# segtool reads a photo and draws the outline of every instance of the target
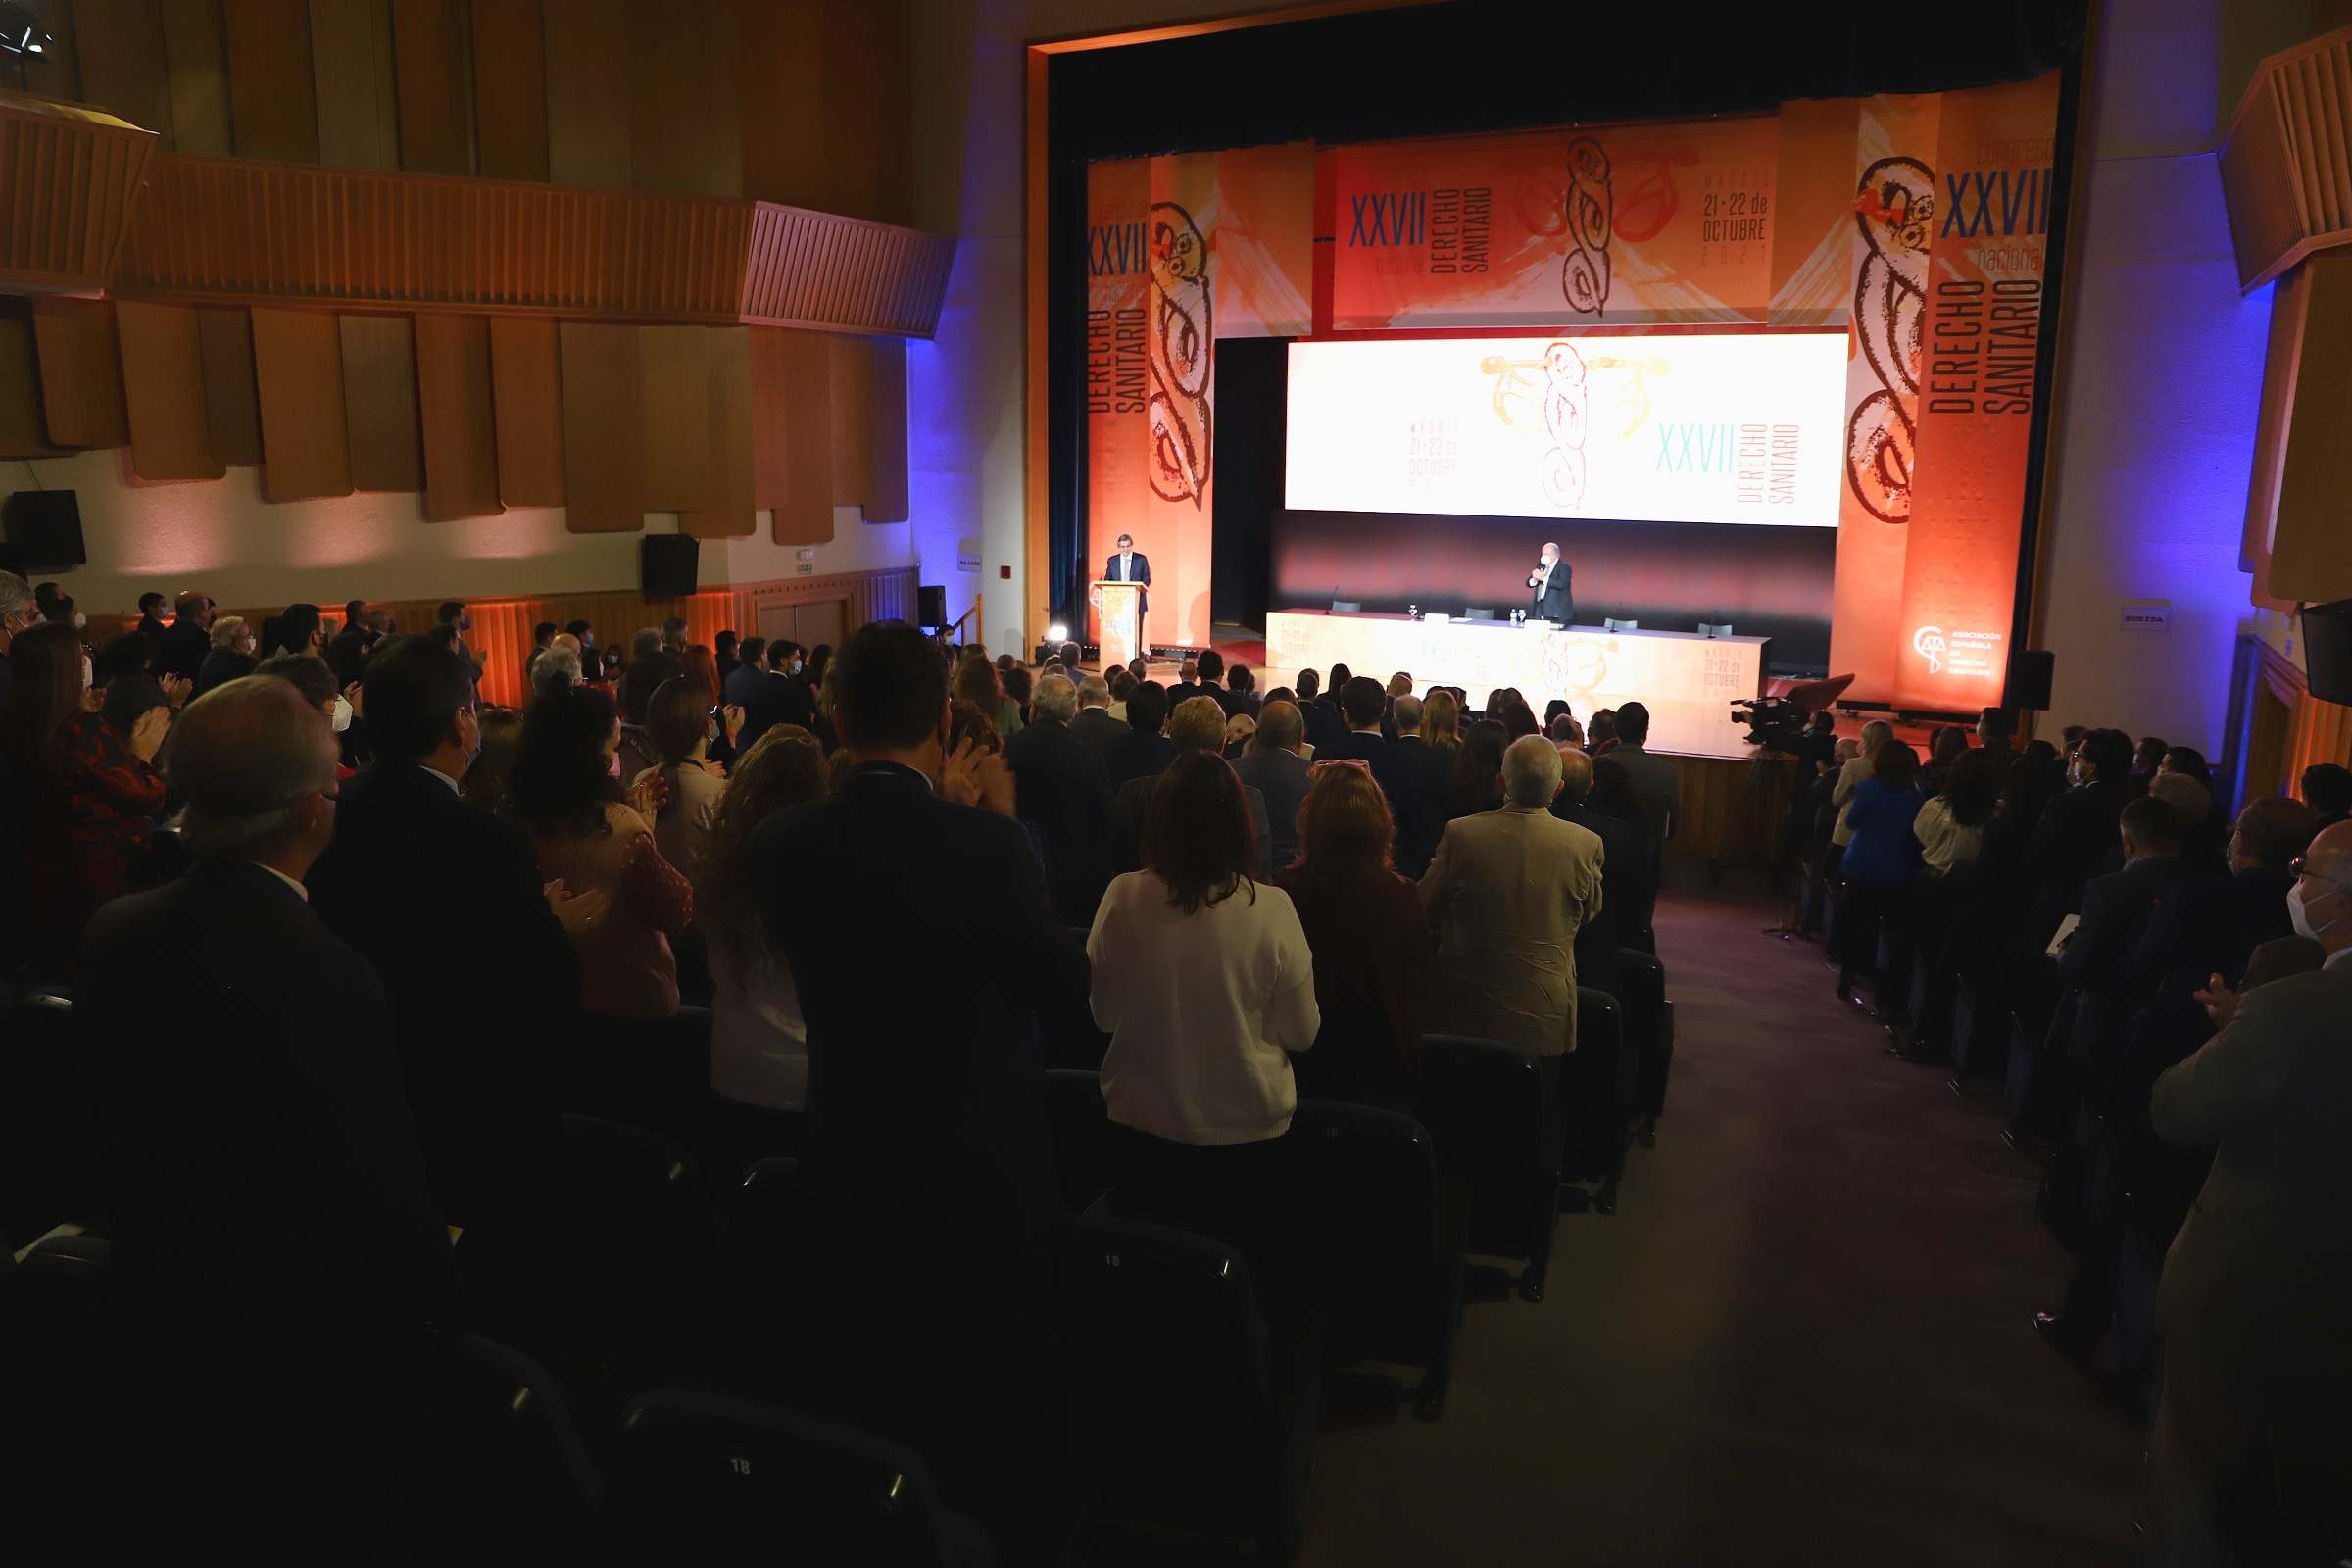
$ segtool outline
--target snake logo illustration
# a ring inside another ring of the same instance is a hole
[[[1571,248],[1563,263],[1563,292],[1570,307],[1596,316],[1605,312],[1611,288],[1610,241],[1612,236],[1613,203],[1609,157],[1596,139],[1582,135],[1569,142],[1566,158],[1569,179],[1564,201]]]
[[[1174,203],[1154,203],[1151,210],[1149,308],[1152,328],[1148,340],[1150,449],[1150,484],[1162,499],[1202,505],[1210,479],[1212,457],[1210,388],[1213,349],[1208,246],[1191,213]]]
[[[1912,411],[1919,387],[1925,278],[1935,204],[1933,172],[1922,161],[1900,156],[1879,160],[1862,172],[1855,199],[1856,223],[1870,251],[1858,271],[1852,313],[1855,333],[1879,386],[1855,404],[1848,424],[1847,479],[1854,495],[1871,516],[1891,524],[1907,523],[1911,514],[1915,426]]]
[[[1542,403],[1544,427],[1554,443],[1542,459],[1541,481],[1546,501],[1564,510],[1575,511],[1583,501],[1587,483],[1586,440],[1589,426],[1588,383],[1585,363],[1574,346],[1562,340],[1547,345],[1543,362],[1546,378]]]

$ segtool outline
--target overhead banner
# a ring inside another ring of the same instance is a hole
[[[2053,73],[2037,80],[1944,94],[1937,139],[1939,204],[1928,259],[1917,411],[1916,466],[1904,567],[1893,699],[1899,706],[1962,710],[2001,701],[2012,635],[2016,578],[2042,318],[2058,91]]]
[[[1778,126],[1770,116],[1675,123],[1582,127],[1504,135],[1345,146],[1335,149],[1333,327],[1342,330],[1761,320],[1770,305]]]
[[[1846,368],[1844,333],[1605,333],[1588,336],[1364,339],[1293,343],[1289,352],[1285,503],[1290,509],[1822,526],[1838,526]]]

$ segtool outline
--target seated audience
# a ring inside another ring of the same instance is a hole
[[[1131,779],[1117,790],[1113,808],[1114,831],[1113,848],[1114,862],[1129,870],[1144,864],[1152,794],[1165,771]],[[1167,742],[1173,759],[1189,751],[1202,751],[1219,757],[1223,746],[1224,714],[1211,699],[1197,696],[1178,706],[1169,718]],[[1257,789],[1244,785],[1243,790],[1258,859],[1252,870],[1258,881],[1272,881],[1271,823],[1265,797]]]
[[[307,878],[315,906],[331,931],[368,957],[381,976],[405,1084],[436,1202],[449,1223],[468,1226],[508,1219],[524,1226],[556,1133],[548,1047],[573,1009],[580,985],[579,965],[564,928],[603,914],[607,894],[568,897],[561,886],[543,886],[528,840],[510,822],[466,805],[458,792],[481,742],[471,672],[462,658],[420,636],[387,641],[368,662],[365,684],[376,762],[340,792],[334,840]]]
[[[1035,1018],[1087,990],[1086,960],[1053,910],[1041,866],[1014,815],[1012,777],[1000,760],[966,745],[947,750],[952,717],[946,675],[928,638],[910,625],[878,621],[854,632],[834,660],[840,734],[851,767],[833,799],[766,818],[746,849],[766,928],[798,985],[811,1062],[802,1170],[809,1255],[828,1259],[800,1301],[804,1345],[819,1348],[795,1396],[909,1443],[930,1461],[948,1497],[991,1525],[1007,1561],[1045,1561],[1059,1510],[1052,1491],[1057,1454],[1056,1336],[1047,1239],[1055,1205]],[[935,1278],[956,1281],[956,1310],[943,1313],[935,1292],[872,1290],[918,1255]]]
[[[2170,746],[2162,737],[2142,736],[2135,746],[2130,770],[2130,785],[2135,796],[2144,796],[2158,771]]]
[[[1244,755],[1232,764],[1245,786],[1259,792],[1265,800],[1270,841],[1269,860],[1278,868],[1291,866],[1299,851],[1298,813],[1308,792],[1308,762],[1299,755],[1304,723],[1298,706],[1287,701],[1271,701],[1261,710],[1258,725]]]
[[[1107,694],[1106,711],[1111,719],[1123,725],[1126,718],[1126,705],[1137,683],[1124,665],[1111,667],[1104,677]],[[1107,751],[1108,742],[1107,738],[1103,743]]]
[[[192,694],[199,696],[219,685],[252,672],[256,666],[257,638],[244,617],[231,615],[217,618],[209,632],[209,650],[192,682]]]
[[[1199,691],[1193,695],[1202,695],[1210,697],[1228,716],[1238,710],[1233,694],[1224,683],[1225,666],[1222,655],[1212,648],[1204,651],[1194,662],[1199,678]]]
[[[1601,840],[1591,831],[1549,814],[1562,778],[1559,755],[1549,742],[1532,735],[1513,743],[1501,758],[1502,804],[1496,808],[1457,818],[1446,825],[1429,871],[1419,882],[1420,898],[1439,939],[1437,1026],[1444,1031],[1518,1045],[1547,1061],[1575,1049],[1578,977],[1573,947],[1580,927],[1603,907]],[[1500,732],[1483,724],[1473,734]]]
[[[1237,760],[1244,754],[1256,726],[1255,718],[1248,712],[1236,711],[1228,716],[1225,728],[1225,743],[1222,753],[1229,761]]]
[[[1036,831],[1044,853],[1048,885],[1058,916],[1071,927],[1089,924],[1112,872],[1112,797],[1105,760],[1074,734],[1070,723],[1077,716],[1078,689],[1056,668],[1036,683],[1031,721],[1004,745],[1004,761],[1013,774],[1019,817]]]
[[[661,1019],[675,1013],[679,1004],[676,964],[669,939],[686,929],[693,916],[693,887],[661,852],[649,822],[660,810],[660,776],[635,775],[625,804],[612,766],[621,741],[621,723],[610,700],[584,687],[537,698],[525,715],[518,752],[509,783],[508,811],[532,837],[542,877],[561,881],[574,893],[602,892],[610,901],[606,912],[571,933],[582,961],[581,1009],[592,1014],[628,1019]]]
[[[462,1298],[450,1240],[429,1194],[377,972],[310,911],[304,879],[335,831],[336,745],[316,709],[282,681],[241,678],[193,701],[173,734],[169,781],[187,808],[182,831],[196,866],[179,880],[112,904],[89,925],[74,1021],[98,1075],[109,1145],[117,1294],[141,1444],[161,1461],[138,1494],[141,1506],[172,1508],[174,1527],[228,1539],[276,1561],[280,1545],[314,1556],[322,1530],[389,1520],[414,1505],[397,1459],[432,1418],[436,1341],[460,1327]],[[172,1028],[155,1028],[158,956],[173,959]]]
[[[1395,832],[1388,802],[1367,769],[1344,762],[1318,762],[1298,822],[1299,851],[1288,864],[1284,882],[1313,956],[1313,996],[1321,1020],[1312,1051],[1292,1063],[1300,1091],[1317,1098],[1369,1102],[1410,1111],[1417,1092],[1419,1044],[1428,1008],[1434,943],[1415,884],[1392,869],[1390,848]]]
[[[710,1087],[728,1100],[772,1110],[800,1112],[808,1100],[808,1033],[789,963],[770,930],[752,859],[745,851],[754,833],[770,818],[825,797],[825,760],[812,735],[791,726],[774,726],[737,760],[692,868],[697,887],[697,919],[707,941],[714,987]]]

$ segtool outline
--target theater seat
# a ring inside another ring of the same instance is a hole
[[[1040,1034],[1044,1059],[1048,1068],[1099,1069],[1107,1052],[1109,1036],[1095,1025],[1088,997],[1084,993],[1058,1000],[1040,1013]],[[1082,951],[1091,932],[1088,927],[1070,927],[1078,948]]]
[[[1102,1198],[1115,1181],[1111,1127],[1101,1091],[1099,1072],[1091,1069],[1054,1068],[1045,1073],[1048,1122],[1063,1207],[1073,1213],[1083,1211]]]
[[[510,1347],[477,1335],[465,1335],[452,1345],[443,1369],[443,1394],[450,1408],[442,1453],[451,1484],[466,1493],[463,1508],[453,1496],[436,1499],[456,1518],[499,1520],[529,1531],[541,1550],[553,1546],[593,1547],[595,1523],[605,1508],[605,1485],[563,1390],[545,1366]]]
[[[1443,1414],[1461,1301],[1461,1256],[1440,1216],[1440,1195],[1433,1138],[1416,1120],[1395,1111],[1339,1102],[1301,1100],[1288,1136],[1298,1182],[1302,1237],[1318,1250],[1318,1271],[1331,1302],[1324,1358],[1333,1367],[1370,1361],[1421,1367],[1423,1378],[1409,1393],[1417,1416],[1434,1421]]]
[[[861,1568],[985,1568],[1000,1559],[981,1527],[946,1507],[928,1468],[915,1453],[883,1438],[789,1408],[718,1394],[662,1388],[630,1399],[621,1409],[610,1471],[612,1527],[620,1555],[646,1561],[729,1560],[859,1564]]]
[[[1069,1465],[1084,1507],[1101,1530],[1181,1531],[1252,1545],[1267,1561],[1286,1561],[1297,1542],[1298,1509],[1310,1464],[1319,1378],[1314,1361],[1268,1353],[1269,1335],[1255,1299],[1250,1270],[1239,1253],[1210,1238],[1135,1220],[1065,1218],[1054,1235]],[[1094,1544],[1098,1560],[1128,1560]]]
[[[74,1033],[72,1000],[59,991],[37,991],[20,998],[0,1021],[0,1237],[18,1250],[60,1225],[91,1222],[99,1217],[98,1156],[103,1145],[98,1119],[96,1090],[83,1066],[88,1058]]]
[[[1615,996],[1590,987],[1578,988],[1577,1049],[1563,1059],[1559,1080],[1563,1136],[1563,1182],[1593,1181],[1603,1184],[1592,1200],[1594,1210],[1606,1214],[1615,1212],[1615,1188],[1622,1169],[1629,1137],[1636,1062],[1626,1047],[1621,1008]]]
[[[0,1490],[26,1506],[10,1510],[13,1535],[37,1512],[56,1517],[77,1505],[110,1506],[119,1499],[125,1415],[115,1323],[112,1245],[92,1235],[47,1236],[28,1250],[21,1263],[0,1250]],[[21,1560],[38,1560],[40,1553],[19,1535]]]
[[[1526,1050],[1496,1042],[1450,1035],[1428,1035],[1423,1038],[1422,1117],[1435,1139],[1438,1158],[1468,1181],[1471,1192],[1464,1250],[1472,1253],[1526,1260],[1515,1285],[1524,1300],[1543,1299],[1557,1214],[1559,1172],[1556,1152],[1546,1146],[1544,1080],[1537,1058]]]
[[[1356,613],[1362,611],[1362,602],[1335,599],[1331,603],[1330,609],[1332,613]]]
[[[1623,1011],[1623,1027],[1634,1061],[1631,1112],[1652,1124],[1662,1114],[1673,1056],[1672,1021],[1664,968],[1654,955],[1628,948],[1619,950],[1617,956],[1617,996]]]

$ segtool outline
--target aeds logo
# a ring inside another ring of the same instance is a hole
[[[1942,667],[1942,657],[1949,645],[1941,627],[1924,624],[1916,630],[1911,640],[1913,650],[1927,659],[1930,674],[1939,673]]]

